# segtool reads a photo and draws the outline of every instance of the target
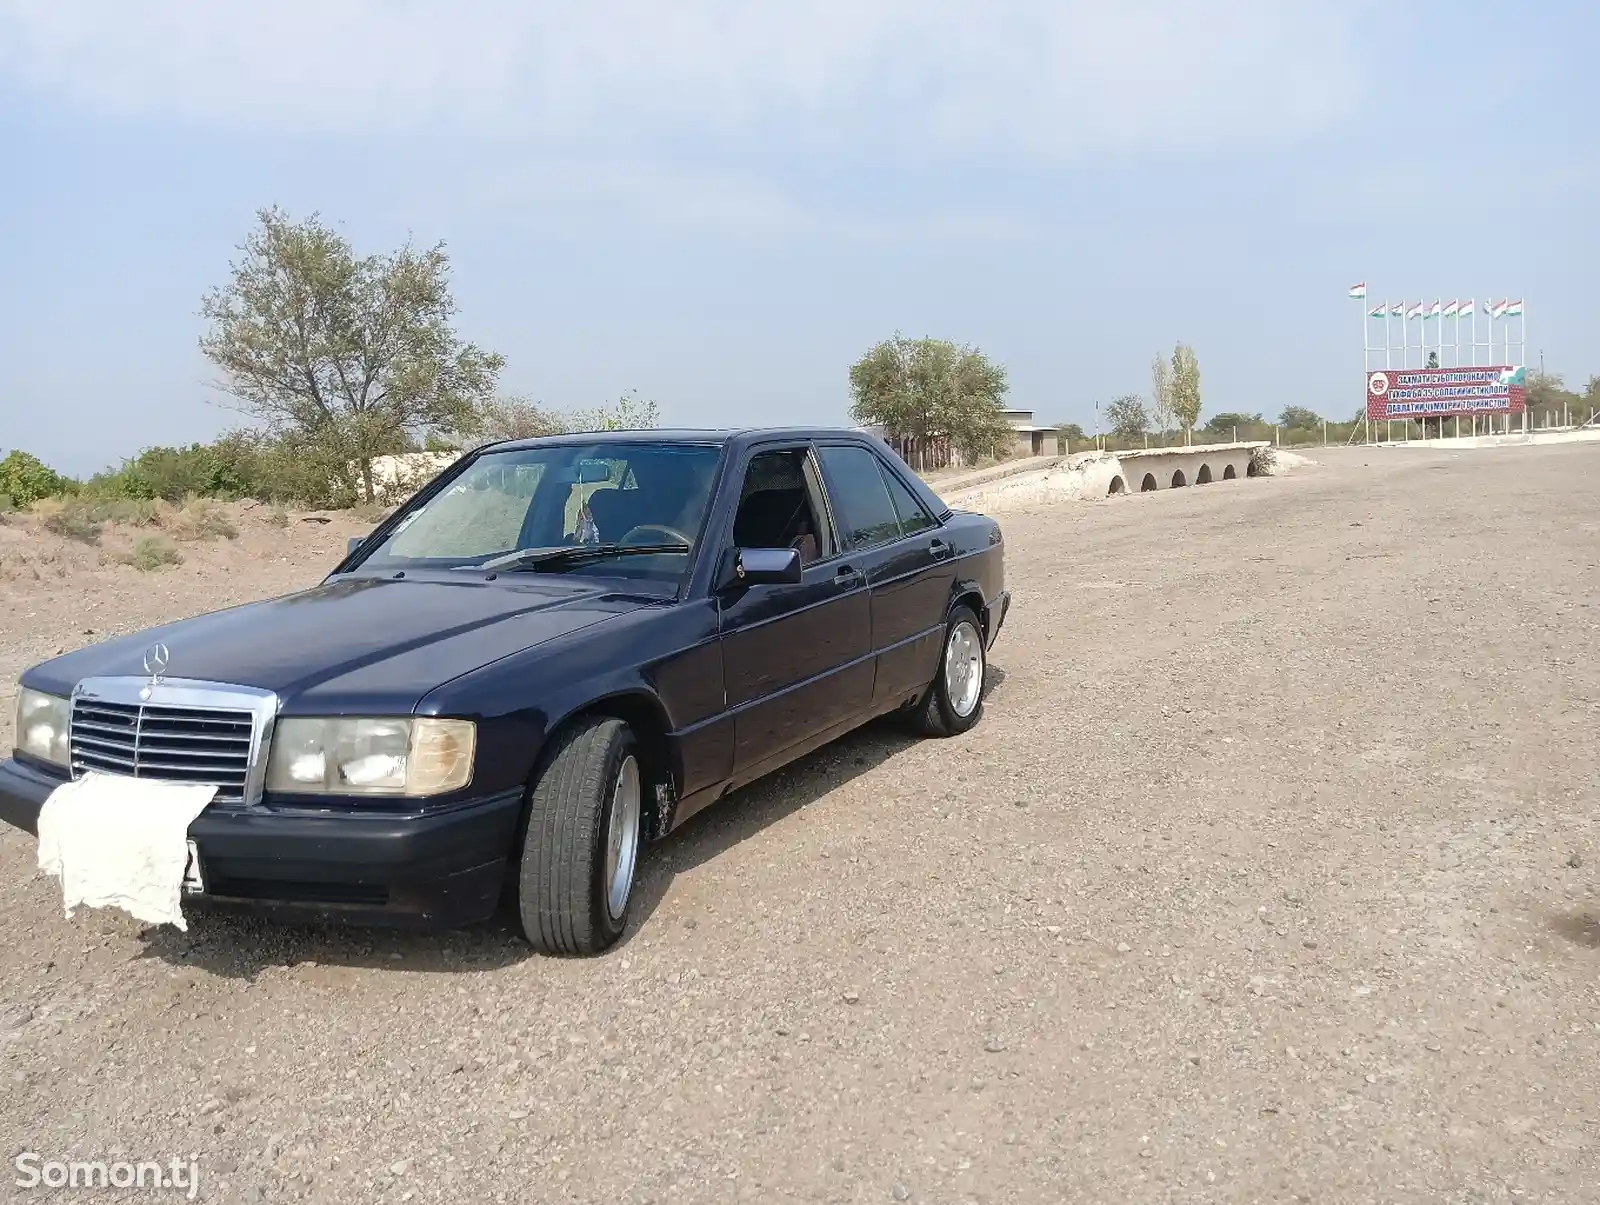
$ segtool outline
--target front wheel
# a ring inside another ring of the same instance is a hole
[[[975,613],[964,604],[953,607],[947,619],[943,647],[937,672],[915,712],[916,724],[922,735],[940,737],[966,732],[977,723],[982,713],[986,655],[982,627]]]
[[[551,954],[595,955],[613,944],[626,929],[641,844],[644,787],[635,737],[624,721],[609,717],[594,717],[577,723],[559,735],[532,790],[517,882],[517,905],[522,932],[535,949]]]

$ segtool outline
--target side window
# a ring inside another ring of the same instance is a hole
[[[898,539],[902,535],[899,519],[874,454],[865,448],[848,446],[826,446],[819,449],[843,544],[856,549],[866,549]]]
[[[831,534],[818,499],[814,495],[806,450],[799,449],[757,453],[751,460],[746,472],[733,525],[734,546],[749,548],[794,548],[800,551],[803,565],[831,556]]]
[[[903,535],[910,536],[932,528],[937,524],[897,474],[887,466],[879,464],[900,522]]]

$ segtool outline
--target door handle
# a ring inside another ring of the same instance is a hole
[[[837,570],[835,576],[835,582],[845,582],[860,578],[860,571],[853,566],[849,565],[842,565]]]
[[[930,550],[936,559],[943,559],[951,554],[952,548],[950,544],[944,540],[939,538],[934,538],[930,545]]]

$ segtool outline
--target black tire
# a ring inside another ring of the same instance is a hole
[[[953,607],[947,617],[937,667],[932,681],[913,711],[914,728],[921,734],[930,737],[946,737],[969,731],[982,717],[984,704],[982,684],[987,665],[983,625],[970,607],[962,604]],[[951,699],[947,679],[946,664],[953,638],[965,625],[976,638],[979,689],[976,700],[965,715],[961,714]]]
[[[644,781],[641,773],[639,819],[633,827],[631,872],[627,896],[618,915],[607,902],[607,843],[616,784],[629,758],[639,767],[637,745],[631,729],[623,721],[609,717],[593,717],[573,723],[558,735],[530,794],[529,811],[517,879],[517,914],[524,937],[541,953],[561,955],[594,955],[614,944],[625,931],[637,875],[644,823]]]

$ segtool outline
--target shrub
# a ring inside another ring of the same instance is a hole
[[[281,506],[274,506],[265,517],[265,521],[271,526],[279,528],[286,528],[289,523],[289,516],[287,510]]]
[[[1272,475],[1276,464],[1275,452],[1271,444],[1252,449],[1248,470],[1248,476],[1259,476]]]
[[[121,563],[133,566],[143,572],[149,572],[168,566],[182,563],[183,557],[176,547],[160,537],[150,536],[139,539],[131,552],[121,555],[118,559]]]
[[[15,507],[25,508],[42,499],[61,495],[69,492],[72,482],[44,464],[34,456],[20,450],[13,450],[0,463],[0,493],[8,496]]]
[[[168,529],[178,540],[197,541],[219,538],[234,539],[238,533],[236,528],[225,513],[215,504],[198,496],[190,495],[184,502],[183,506],[169,516],[166,523]]]
[[[159,525],[161,518],[160,504],[153,500],[134,498],[103,498],[90,495],[80,497],[74,505],[94,522],[150,527]]]
[[[8,494],[4,493],[0,493],[0,514],[4,514],[9,513],[17,509],[13,498]]]
[[[44,529],[64,538],[92,545],[99,544],[102,522],[93,517],[88,508],[75,500],[42,510]]]

